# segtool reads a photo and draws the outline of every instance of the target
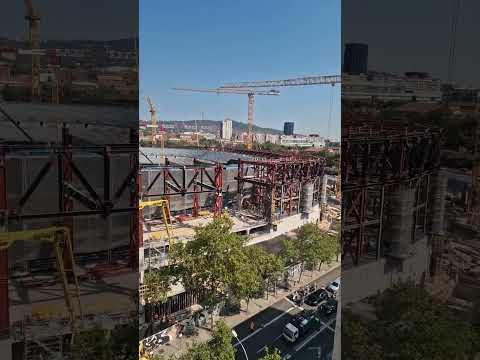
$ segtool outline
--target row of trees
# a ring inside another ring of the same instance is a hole
[[[463,319],[444,303],[427,293],[425,289],[412,283],[404,283],[395,286],[378,295],[373,302],[376,320],[368,321],[351,312],[342,312],[342,359],[350,360],[405,359],[411,360],[430,359],[434,360],[447,359],[470,359],[480,351],[480,334],[479,327],[467,320]]]
[[[147,286],[145,296],[148,302],[159,303],[165,302],[172,283],[181,282],[186,290],[199,294],[200,304],[210,309],[221,304],[239,304],[244,299],[247,307],[251,299],[263,296],[268,289],[276,285],[277,281],[285,274],[285,267],[296,264],[301,264],[301,272],[298,279],[300,282],[304,269],[314,270],[331,261],[339,254],[339,242],[335,236],[322,233],[315,224],[307,224],[302,227],[295,238],[283,240],[283,249],[279,255],[269,254],[260,246],[246,246],[247,238],[231,232],[233,223],[227,215],[221,215],[207,225],[197,229],[194,240],[173,245],[169,254],[170,266],[146,272],[144,282]],[[213,313],[211,319],[213,328]]]
[[[340,242],[336,236],[322,232],[314,223],[308,223],[300,228],[295,238],[286,238],[283,242],[283,247],[281,255],[287,265],[301,264],[301,270],[298,281],[300,281],[303,273],[305,269],[315,270],[320,269],[323,264],[329,264],[334,259],[338,259],[340,252]]]
[[[188,348],[186,351],[179,355],[173,355],[169,357],[158,356],[153,360],[235,360],[235,348],[232,341],[232,333],[228,326],[222,321],[218,321],[215,325],[212,335],[212,339],[207,343],[196,343]],[[263,357],[259,360],[281,360],[280,352],[276,351],[270,351]]]

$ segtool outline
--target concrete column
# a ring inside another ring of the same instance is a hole
[[[404,258],[409,256],[412,242],[413,219],[413,211],[415,200],[416,189],[403,187],[390,195],[390,205],[388,210],[389,222],[389,230],[387,235],[390,241],[391,247],[390,255],[399,258]]]
[[[327,189],[328,175],[323,175],[322,179],[321,196],[321,204],[327,204]]]

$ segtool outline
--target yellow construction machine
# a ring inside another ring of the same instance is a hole
[[[142,339],[139,344],[139,360],[152,360],[146,351],[144,347],[144,344]]]
[[[165,227],[170,247],[172,244],[172,240],[171,217],[169,205],[168,200],[164,199],[159,199],[161,200],[141,201],[139,203],[139,209],[143,209],[146,207],[161,207],[162,219]]]
[[[64,295],[66,305],[70,320],[70,325],[72,332],[72,340],[78,329],[77,324],[77,314],[81,321],[83,318],[80,296],[78,279],[75,271],[75,267],[72,244],[71,245],[70,230],[66,227],[57,226],[40,229],[0,233],[0,250],[6,249],[18,241],[40,241],[52,243],[57,267],[60,274]],[[72,265],[72,269],[65,269],[62,254],[62,247],[65,247],[66,253],[70,260]],[[67,273],[71,273],[74,281],[74,288],[73,293],[69,288],[69,283]],[[78,314],[75,310],[71,295],[77,298],[77,308]]]

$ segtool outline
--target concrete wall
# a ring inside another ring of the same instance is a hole
[[[359,301],[387,288],[400,281],[404,281],[411,279],[417,283],[421,282],[424,273],[426,277],[428,273],[431,250],[428,244],[427,236],[413,244],[413,255],[405,260],[401,267],[394,267],[384,258],[378,261],[362,264],[356,267],[351,267],[347,269],[342,268],[342,304],[346,304]]]
[[[270,240],[280,235],[285,234],[298,228],[307,223],[312,222],[317,222],[320,218],[320,209],[319,205],[315,205],[317,206],[312,207],[312,212],[308,214],[299,214],[293,215],[289,217],[284,218],[277,223],[277,229],[275,232],[272,228],[268,233],[262,234],[252,234],[252,236],[249,240],[248,245],[251,245]]]

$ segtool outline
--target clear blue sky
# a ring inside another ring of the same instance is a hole
[[[175,92],[171,87],[184,87],[213,88],[230,81],[266,80],[283,79],[300,76],[340,74],[341,63],[340,32],[340,0],[250,0],[236,1],[214,0],[203,1],[197,0],[170,1],[140,0],[140,117],[145,120],[149,117],[145,96],[150,96],[157,105],[159,118],[165,120],[180,120],[199,119],[204,111],[206,119],[221,120],[228,117],[245,123],[247,118],[247,96]],[[296,125],[295,131],[301,133],[313,132],[327,135],[328,122],[331,96],[333,100],[330,136],[340,137],[340,88],[337,84],[332,90],[330,86],[316,86],[280,88],[281,96],[256,96],[254,120],[257,125],[282,129],[284,121],[294,121]]]

